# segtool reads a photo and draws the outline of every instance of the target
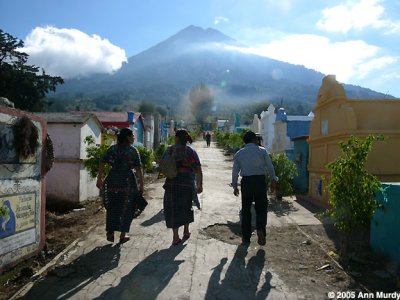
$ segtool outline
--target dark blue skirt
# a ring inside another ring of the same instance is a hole
[[[106,210],[106,231],[109,232],[117,231],[122,232],[129,232],[132,221],[134,217],[135,207],[135,203],[138,193],[136,178],[131,169],[127,172],[115,171],[112,170],[107,177],[105,181],[103,199]]]
[[[177,177],[171,179],[167,178],[165,183],[163,187],[165,189],[164,200],[164,214],[167,228],[177,228],[183,225],[188,224],[194,221],[194,214],[192,206],[192,198],[194,190],[195,190],[193,177],[191,173],[178,173]]]

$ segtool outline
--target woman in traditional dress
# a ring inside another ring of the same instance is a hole
[[[202,173],[200,160],[195,150],[188,146],[187,143],[192,143],[192,139],[187,131],[183,129],[178,129],[175,135],[175,143],[172,147],[178,173],[176,177],[172,178],[167,178],[164,185],[165,192],[164,197],[164,214],[167,228],[172,228],[173,234],[173,245],[178,245],[182,240],[179,235],[179,227],[184,226],[183,239],[187,239],[190,237],[189,224],[194,221],[194,215],[192,207],[192,194],[195,188],[193,174],[196,174],[197,188],[197,194],[201,193],[203,189],[202,184]]]
[[[143,174],[139,152],[135,147],[131,146],[134,140],[133,132],[130,129],[122,128],[117,136],[117,144],[109,147],[100,164],[97,180],[97,187],[103,190],[104,201],[106,208],[106,237],[109,242],[114,242],[114,231],[120,231],[120,243],[124,243],[130,239],[126,234],[129,230],[135,211],[134,207],[136,198],[143,193]],[[111,165],[111,169],[103,183],[104,165],[107,163]],[[137,185],[138,180],[139,188]]]

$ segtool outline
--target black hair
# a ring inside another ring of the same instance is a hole
[[[133,135],[133,131],[127,128],[122,128],[117,135],[117,144],[119,145],[126,144],[128,142],[127,139],[128,137]]]
[[[187,144],[189,141],[190,145],[193,141],[190,135],[187,130],[183,129],[178,129],[175,134],[175,137],[178,137],[181,143],[183,144]]]
[[[252,131],[248,131],[244,134],[243,139],[244,143],[246,144],[251,143],[257,138],[256,134]]]

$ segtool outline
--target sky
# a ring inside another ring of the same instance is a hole
[[[23,51],[29,54],[29,62],[43,68],[48,74],[61,76],[65,79],[97,73],[112,73],[119,69],[128,58],[145,50],[164,40],[190,25],[216,29],[247,46],[243,48],[232,48],[231,50],[256,54],[299,65],[328,74],[334,74],[339,82],[358,85],[400,98],[400,0],[245,0],[68,0],[0,0],[0,29],[24,41],[25,45]]]

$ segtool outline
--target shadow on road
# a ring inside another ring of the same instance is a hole
[[[290,213],[299,210],[293,206],[292,202],[284,199],[280,200],[275,199],[277,198],[270,197],[269,200],[268,210],[269,212],[273,212],[277,217],[281,217],[289,215]]]
[[[205,299],[265,299],[269,293],[271,288],[269,283],[272,277],[269,272],[266,273],[265,278],[265,283],[258,292],[257,289],[264,266],[265,262],[265,252],[262,248],[258,250],[255,256],[251,257],[246,264],[245,259],[248,253],[248,246],[244,245],[239,245],[225,274],[225,276],[221,281],[221,277],[223,269],[228,260],[227,258],[222,258],[219,264],[214,268],[208,284]]]
[[[105,291],[98,297],[94,299],[156,299],[160,292],[166,287],[173,276],[179,269],[179,265],[185,261],[183,260],[175,260],[176,256],[184,249],[186,245],[180,245],[178,246],[172,246],[168,249],[158,250],[155,251],[133,268],[131,272],[122,278],[118,286],[112,287]]]
[[[30,291],[23,299],[68,299],[70,298],[89,284],[97,279],[104,274],[113,269],[118,267],[118,263],[120,259],[120,244],[113,245],[109,243],[108,245],[96,247],[88,253],[80,256],[70,264],[57,268],[49,272],[47,276],[38,284],[33,287]]]
[[[145,221],[144,221],[139,225],[146,227],[153,225],[159,222],[164,221],[164,216],[163,209],[160,209],[160,211],[149,219]]]
[[[313,214],[323,213],[329,207],[321,207],[314,204],[311,201],[307,195],[303,195],[297,194],[295,196],[296,200],[295,201]]]

